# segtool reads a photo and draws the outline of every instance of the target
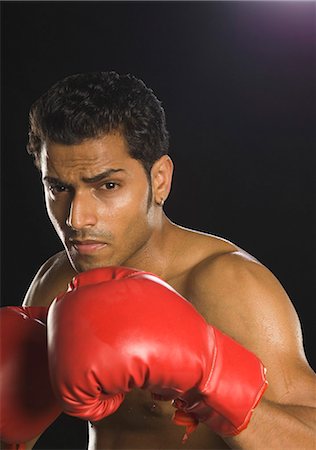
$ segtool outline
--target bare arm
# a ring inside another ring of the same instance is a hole
[[[304,354],[300,324],[295,310],[282,286],[269,270],[238,252],[221,256],[212,261],[205,261],[194,275],[193,289],[191,295],[208,322],[222,330],[257,355],[266,366],[269,386],[263,398],[255,410],[248,428],[237,436],[225,440],[232,448],[251,449],[281,449],[310,449],[315,448],[316,440],[316,393],[316,376],[309,366]]]
[[[233,448],[246,449],[278,449],[283,448],[296,450],[315,449],[316,440],[315,415],[315,407],[290,405],[276,401],[272,402],[264,398],[255,410],[251,421],[248,428],[238,436],[232,439],[226,439],[226,442]]]

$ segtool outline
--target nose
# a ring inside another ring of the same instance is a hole
[[[67,226],[68,226],[74,230],[80,230],[86,228],[90,228],[96,225],[97,221],[97,212],[95,206],[94,201],[91,195],[87,192],[77,192],[74,196],[70,205],[69,213],[66,222]]]

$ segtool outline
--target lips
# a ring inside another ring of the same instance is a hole
[[[81,241],[75,240],[71,240],[71,243],[74,249],[80,254],[84,255],[91,254],[95,253],[100,250],[107,246],[107,243],[102,242],[93,240],[87,240]]]

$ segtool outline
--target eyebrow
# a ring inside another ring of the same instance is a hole
[[[82,180],[83,181],[87,183],[95,183],[100,181],[104,179],[109,177],[115,173],[121,172],[125,172],[125,170],[123,169],[116,169],[110,168],[112,169],[108,169],[105,171],[92,177],[83,177]]]
[[[115,173],[121,172],[125,172],[125,170],[123,169],[116,169],[110,168],[112,169],[108,169],[103,172],[92,177],[83,177],[82,180],[86,183],[91,184],[96,183],[105,179],[109,177]],[[61,180],[55,177],[45,176],[42,181],[46,181],[52,183],[57,183],[62,184],[67,187],[70,186],[68,183],[65,183]]]

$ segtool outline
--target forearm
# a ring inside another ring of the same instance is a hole
[[[304,406],[286,405],[276,404],[263,398],[255,410],[248,426],[242,433],[232,438],[225,438],[225,440],[232,448],[252,450],[253,449],[278,449],[282,448],[299,450],[315,449],[316,441],[316,409],[311,407]]]

